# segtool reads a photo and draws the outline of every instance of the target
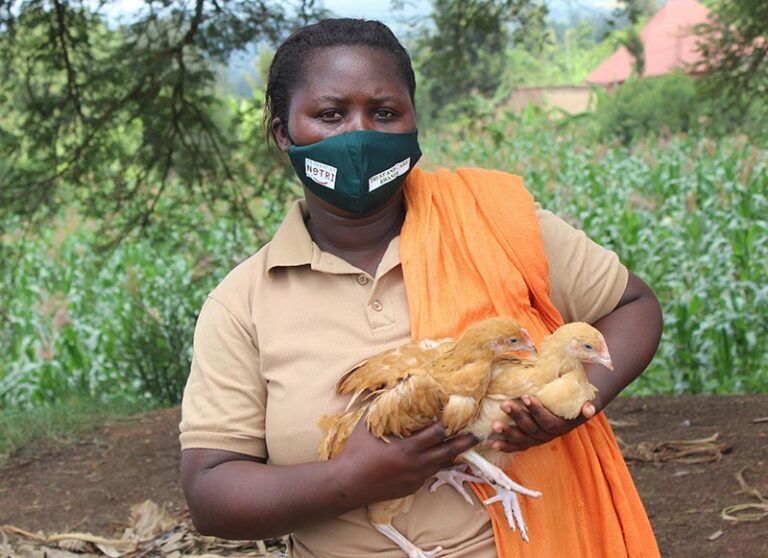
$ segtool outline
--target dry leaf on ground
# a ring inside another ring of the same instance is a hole
[[[0,546],[0,558],[101,558],[105,556],[112,558],[147,558],[151,556],[162,556],[170,558],[214,558],[235,555],[242,558],[269,557],[274,558],[287,556],[285,539],[262,541],[230,541],[201,535],[195,530],[187,513],[172,515],[152,501],[148,500],[133,507],[131,521],[119,539],[77,532],[45,534],[41,532],[33,533],[11,525],[0,526],[1,541]]]
[[[654,463],[667,462],[698,463],[708,463],[722,459],[723,454],[730,450],[730,446],[717,440],[720,433],[716,433],[711,436],[704,438],[688,440],[676,440],[656,443],[652,442],[643,442],[633,445],[627,444],[617,437],[623,455],[626,460]]]

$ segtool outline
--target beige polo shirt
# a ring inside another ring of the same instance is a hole
[[[317,423],[323,415],[342,411],[348,399],[334,394],[333,385],[356,362],[411,339],[406,295],[399,258],[399,237],[391,241],[374,277],[316,246],[304,225],[308,213],[302,201],[294,204],[271,242],[230,272],[210,294],[203,307],[195,330],[193,363],[182,403],[181,448],[212,448],[262,457],[278,466],[317,461],[316,450],[323,434]],[[604,249],[549,212],[536,207],[549,267],[553,301],[565,320],[594,322],[614,309],[625,289],[628,275],[615,253]],[[445,486],[430,494],[425,485],[415,496],[412,510],[394,519],[393,525],[414,543],[427,550],[441,544],[445,557],[492,557],[496,555],[490,519],[482,504],[469,505],[452,488]],[[373,555],[388,558],[402,558],[402,552],[391,541],[371,528],[364,509],[358,509],[291,535],[293,557],[357,557]]]

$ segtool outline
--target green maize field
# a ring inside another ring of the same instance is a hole
[[[661,346],[650,368],[625,392],[633,394],[720,393],[768,392],[768,149],[735,137],[710,139],[682,136],[647,140],[630,148],[593,142],[578,120],[564,126],[501,114],[470,123],[462,122],[421,136],[425,168],[477,166],[519,173],[541,204],[585,231],[598,242],[616,251],[625,264],[654,288],[664,308],[665,330]],[[179,401],[189,364],[195,319],[205,295],[233,266],[258,248],[259,232],[223,213],[162,203],[158,211],[167,212],[163,221],[175,225],[132,235],[106,253],[95,249],[101,244],[95,226],[72,210],[44,229],[24,233],[19,223],[4,237],[8,272],[0,280],[0,352],[0,407],[25,408],[76,396],[170,405]]]

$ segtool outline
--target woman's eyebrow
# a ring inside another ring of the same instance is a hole
[[[339,104],[343,103],[347,100],[341,97],[327,95],[323,95],[318,97],[313,98],[310,102],[315,103],[328,103]]]
[[[385,104],[393,102],[396,102],[400,100],[400,96],[396,96],[386,95],[388,96],[377,97],[372,100],[372,104]]]
[[[343,104],[348,102],[350,98],[330,95],[321,95],[310,100],[311,103],[316,103],[320,104],[324,103],[339,104]],[[386,96],[376,97],[371,99],[369,104],[383,104],[400,101],[402,96],[384,95]]]

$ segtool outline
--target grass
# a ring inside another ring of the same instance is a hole
[[[104,425],[125,417],[154,409],[156,405],[145,402],[141,403],[125,400],[114,400],[106,404],[93,398],[62,399],[48,405],[23,410],[18,408],[0,410],[0,469],[11,454],[35,442],[66,444],[78,439],[82,435]]]

